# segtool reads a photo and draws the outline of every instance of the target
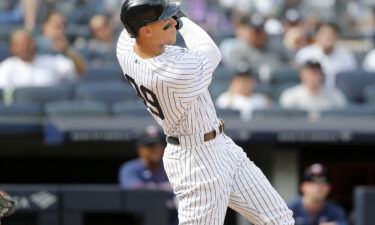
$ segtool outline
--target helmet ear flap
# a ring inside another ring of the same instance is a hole
[[[125,24],[124,25],[125,28],[129,34],[131,38],[133,38],[137,37],[138,33],[134,28]]]

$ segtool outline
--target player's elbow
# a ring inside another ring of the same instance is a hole
[[[212,62],[211,61],[213,68],[216,68],[219,64],[222,59],[222,56],[220,51],[216,46],[215,51],[216,52],[212,55],[214,56]]]
[[[211,64],[213,69],[215,69],[219,64],[222,58],[222,57],[221,53],[219,49],[215,44],[209,43],[210,44],[201,45],[199,49],[200,51],[206,55],[209,60]]]
[[[206,46],[207,54],[207,55],[210,60],[211,64],[214,70],[217,66],[218,66],[222,58],[221,52],[220,51],[216,44],[212,43],[210,43],[210,44]]]
[[[222,55],[220,50],[218,49],[220,48],[217,48],[217,52],[219,64],[222,59]]]

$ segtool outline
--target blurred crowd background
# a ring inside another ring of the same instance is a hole
[[[215,71],[213,83],[210,88],[211,94],[219,109],[226,113],[237,115],[246,120],[251,119],[255,110],[257,115],[267,110],[286,111],[306,111],[309,115],[327,111],[346,111],[355,114],[375,113],[367,107],[375,104],[374,97],[375,50],[373,49],[375,37],[375,7],[373,2],[369,0],[306,1],[302,0],[266,0],[262,1],[244,0],[240,1],[222,0],[191,0],[182,2],[183,9],[190,18],[202,26],[213,38],[220,47],[223,56],[222,65]],[[95,101],[108,100],[107,104],[134,99],[109,96],[96,98],[85,92],[98,93],[97,81],[104,82],[101,88],[115,89],[121,85],[111,81],[118,80],[119,72],[115,51],[117,38],[123,28],[119,18],[122,0],[33,0],[15,1],[5,0],[0,2],[0,87],[4,103],[10,104],[25,101],[21,96],[25,87],[44,87],[60,85],[70,86],[69,94],[51,99],[56,100],[88,99]],[[183,41],[180,36],[178,44],[184,46]],[[100,73],[108,75],[100,77]]]

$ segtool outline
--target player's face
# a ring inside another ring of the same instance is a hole
[[[172,18],[168,18],[160,21],[149,25],[152,32],[153,38],[158,41],[161,45],[171,45],[175,44],[176,40],[176,32],[177,32],[176,28],[177,22]]]

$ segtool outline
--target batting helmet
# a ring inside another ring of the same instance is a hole
[[[137,37],[138,29],[143,26],[174,16],[180,9],[180,4],[176,2],[171,3],[166,0],[126,0],[122,6],[120,18],[124,26],[127,31],[132,37]]]

